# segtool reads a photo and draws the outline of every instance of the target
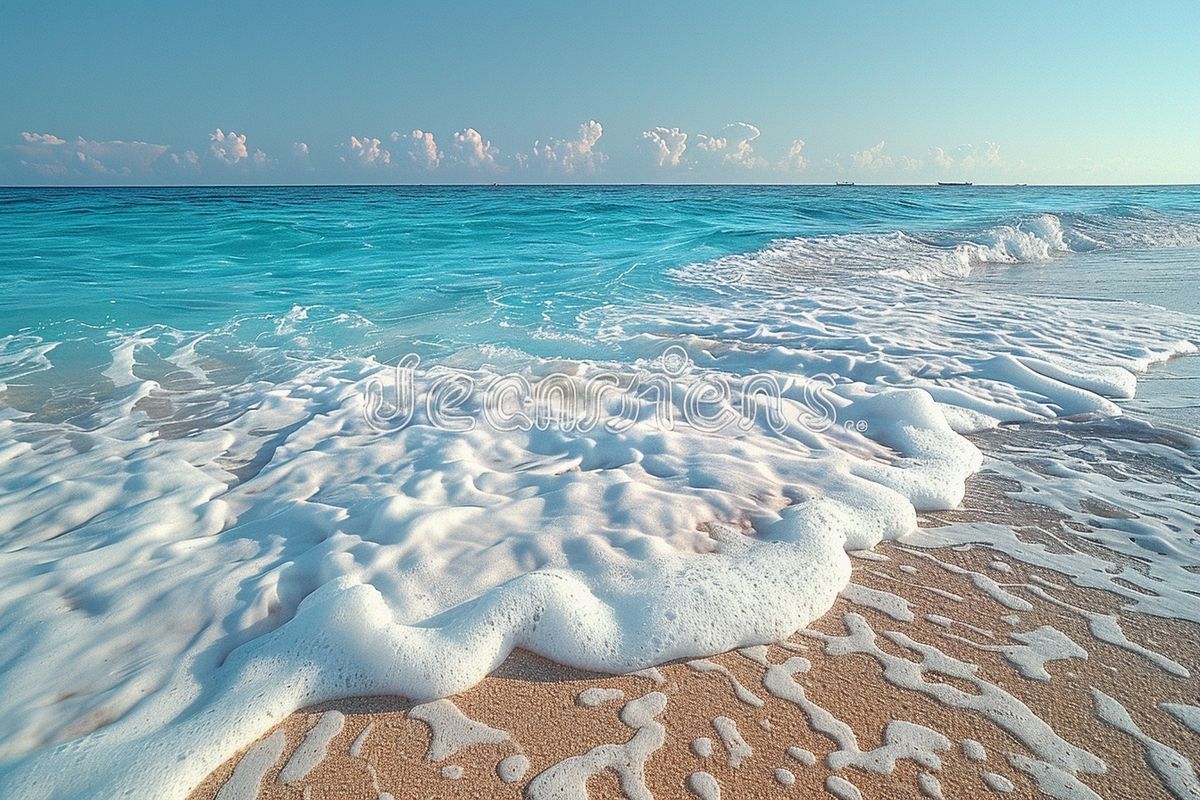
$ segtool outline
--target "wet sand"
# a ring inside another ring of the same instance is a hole
[[[587,797],[693,797],[693,773],[709,773],[725,798],[856,796],[869,798],[1062,797],[1141,798],[1200,797],[1192,765],[1200,763],[1200,736],[1161,707],[1165,703],[1200,706],[1200,626],[1123,611],[1120,598],[1105,591],[1075,588],[1063,574],[1022,564],[984,544],[923,550],[893,542],[855,559],[852,584],[888,594],[848,591],[825,617],[787,642],[659,668],[657,676],[614,676],[581,673],[518,651],[492,676],[451,702],[467,717],[501,733],[452,753],[431,752],[431,726],[409,715],[412,705],[399,698],[357,698],[300,711],[210,775],[191,797],[340,798],[493,798],[539,796],[537,777],[569,758],[601,751],[625,767],[624,794],[618,771],[602,768],[586,779]],[[922,527],[934,527],[1002,508],[1006,523],[1033,542],[1062,521],[1051,510],[1007,499],[1002,482],[985,473],[973,478],[962,510],[923,516]],[[864,754],[881,746],[887,725],[899,719],[932,729],[934,744],[909,750],[894,763],[864,770],[839,725],[821,720],[821,708],[846,725]],[[1046,736],[1094,755],[1095,763],[1074,773],[1035,774],[1047,754]],[[1041,662],[1050,680],[1022,676],[1018,663],[1030,664],[1028,642],[1011,637],[1039,630],[1061,657]],[[1077,609],[1117,616],[1124,636],[1150,653],[1100,640]],[[635,727],[621,720],[625,704],[656,692],[666,700],[661,713]],[[1024,736],[1000,721],[1023,704],[1053,732]],[[1096,689],[1120,703],[1142,734],[1098,717]],[[497,765],[515,754],[528,759],[528,769],[511,784],[501,779]],[[922,662],[921,645],[932,645],[916,685],[895,678],[907,663]],[[620,698],[587,707],[579,694],[594,687],[620,691]],[[750,752],[722,743],[720,716],[730,719]],[[791,680],[819,710],[776,695]],[[852,629],[872,635],[878,651],[847,645]],[[959,706],[978,705],[981,697],[1009,710],[985,712]],[[310,752],[311,771],[296,779],[306,759],[295,751]],[[344,714],[339,731],[321,748],[338,721],[325,712]],[[255,756],[230,780],[246,752]],[[988,577],[1002,590],[984,590]]]

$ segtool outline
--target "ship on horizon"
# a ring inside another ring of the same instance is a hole
[[[937,184],[939,186],[972,186],[973,183],[969,181],[938,181]]]

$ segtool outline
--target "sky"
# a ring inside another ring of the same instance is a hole
[[[1200,2],[910,2],[906,3],[694,2],[322,2],[184,3],[3,1],[0,28],[0,184],[557,183],[607,182],[892,183],[969,180],[981,183],[1200,183]]]

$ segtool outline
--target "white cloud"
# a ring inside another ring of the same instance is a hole
[[[209,136],[211,143],[210,147],[213,156],[224,163],[232,165],[247,159],[249,155],[246,144],[246,135],[236,133],[232,131],[224,132],[220,128],[216,128]]]
[[[677,128],[658,127],[643,132],[643,138],[651,143],[656,161],[660,167],[686,165],[690,168],[716,165],[720,163],[749,168],[766,166],[767,162],[754,153],[753,143],[762,134],[756,126],[745,122],[735,122],[727,125],[716,135],[696,134],[693,140],[695,156],[686,158],[688,134]]]
[[[871,170],[891,168],[895,163],[891,156],[884,153],[885,142],[881,141],[873,146],[852,154],[851,158],[855,168]]]
[[[66,175],[68,171],[67,166],[59,163],[32,161],[21,159],[18,163],[23,168],[28,169],[40,175],[51,177],[58,177]]]
[[[651,142],[658,166],[679,166],[686,150],[686,142],[688,134],[676,127],[670,128],[656,127],[651,130],[643,131],[643,138]]]
[[[260,149],[256,149],[252,157],[253,163],[258,167],[266,166],[268,162],[268,158],[266,153]]]
[[[568,174],[595,174],[607,159],[607,155],[594,149],[603,134],[602,125],[594,119],[580,125],[578,137],[572,140],[552,139],[544,143],[535,140],[530,157],[519,155],[518,160],[524,165],[540,163],[552,170]]]
[[[467,128],[462,131],[456,132],[453,136],[454,145],[459,160],[473,167],[486,167],[491,168],[496,166],[496,157],[500,152],[488,141],[483,139],[482,135],[474,128]]]
[[[722,131],[732,143],[729,151],[724,157],[725,163],[731,163],[750,168],[764,165],[765,161],[754,156],[752,143],[760,136],[760,130],[754,125],[744,122],[736,122],[729,125]]]
[[[41,134],[28,132],[22,132],[21,135],[24,141],[28,143],[36,143],[54,145],[59,145],[66,144],[64,140],[52,134],[46,133]]]
[[[728,145],[729,141],[728,138],[714,137],[701,133],[696,136],[695,143],[695,147],[700,150],[706,152],[716,152],[724,150]]]
[[[82,151],[77,150],[74,154],[79,164],[98,174],[105,175],[109,174],[110,170],[97,158]]]
[[[129,176],[146,172],[168,150],[168,146],[139,141],[107,140],[91,140],[81,137],[68,141],[53,134],[22,132],[21,137],[23,143],[15,146],[15,150],[21,154],[20,164],[24,167],[46,176],[83,175]]]
[[[999,144],[990,141],[984,143],[984,163],[990,166],[1001,166],[1003,162],[1001,157]]]
[[[89,140],[79,137],[71,144],[78,152],[101,161],[110,163],[117,168],[122,167],[140,169],[146,169],[168,150],[168,146],[139,141],[129,141],[115,140],[101,141]]]
[[[785,156],[780,163],[780,169],[792,171],[799,171],[804,169],[810,164],[809,159],[802,153],[806,144],[804,140],[797,138],[792,141],[789,146]]]
[[[974,145],[970,144],[963,144],[956,147],[954,151],[958,158],[958,164],[961,169],[968,171],[973,171],[977,164]]]
[[[411,139],[412,145],[409,151],[409,158],[427,169],[436,169],[443,159],[444,154],[438,147],[432,132],[415,129],[411,133]],[[397,134],[393,133],[394,138],[399,138]]]
[[[187,150],[182,155],[177,153],[170,153],[170,158],[173,164],[189,169],[199,169],[199,157],[193,150]]]
[[[1004,164],[998,143],[986,141],[982,145],[964,144],[959,145],[948,152],[939,146],[931,149],[935,163],[942,169],[950,169],[956,166],[963,171],[970,172],[981,166],[985,167],[1002,168]]]
[[[349,145],[352,155],[361,165],[371,167],[389,165],[391,161],[391,155],[389,151],[381,147],[382,141],[377,138],[365,137],[361,138],[351,135]]]
[[[303,142],[293,142],[293,151],[294,155],[300,158],[308,158],[309,154],[309,147],[307,143]]]

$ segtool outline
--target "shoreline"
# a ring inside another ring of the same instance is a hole
[[[1200,763],[1200,741],[1181,715],[1200,715],[1194,677],[1200,672],[1200,625],[1128,611],[1115,593],[1072,585],[1068,575],[1028,565],[984,543],[930,548],[911,546],[891,541],[853,559],[852,582],[829,613],[788,641],[657,668],[660,678],[585,674],[518,651],[481,684],[449,700],[466,718],[499,733],[448,755],[432,745],[430,733],[444,723],[417,720],[401,698],[353,698],[299,711],[208,776],[190,798],[419,797],[541,797],[550,777],[583,779],[589,797],[621,797],[618,771],[597,766],[598,751],[627,766],[626,795],[664,797],[704,796],[708,780],[732,797],[837,796],[986,796],[1012,785],[1013,797],[1169,797],[1167,783],[1189,792],[1188,763]],[[924,530],[980,517],[979,509],[1001,510],[1009,525],[1032,540],[1052,534],[1062,515],[1006,497],[1004,481],[985,471],[972,477],[961,510],[921,515]],[[520,779],[506,784],[497,770],[515,756],[530,762]],[[280,783],[280,773],[298,756],[312,764],[303,779]],[[1160,775],[1145,753],[1167,754],[1158,764],[1177,762],[1178,774]],[[1096,626],[1096,615],[1117,618],[1120,637]],[[648,716],[637,702],[652,703],[660,693],[662,712]],[[246,752],[254,769],[234,772]],[[1163,703],[1186,709],[1171,714]]]

